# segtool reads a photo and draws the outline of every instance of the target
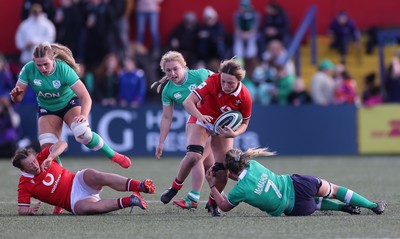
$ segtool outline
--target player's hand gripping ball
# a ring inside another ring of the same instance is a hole
[[[218,129],[219,125],[222,129],[223,128],[227,126],[231,128],[234,132],[242,123],[243,119],[241,112],[235,110],[231,110],[220,115],[217,119],[214,124],[214,132],[217,134],[219,134]]]

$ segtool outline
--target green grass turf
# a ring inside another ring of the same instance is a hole
[[[73,216],[68,213],[56,216],[51,215],[52,207],[46,205],[42,207],[38,216],[18,216],[16,200],[19,171],[12,167],[9,160],[0,160],[0,238],[52,238],[131,238],[200,238],[204,239],[221,237],[239,238],[400,238],[400,205],[399,201],[400,159],[393,157],[312,157],[308,158],[298,157],[287,158],[283,157],[274,157],[258,161],[277,173],[287,173],[314,174],[340,185],[347,187],[374,201],[384,199],[390,204],[384,214],[376,215],[366,209],[362,209],[362,215],[351,215],[339,212],[317,212],[308,217],[271,217],[260,211],[243,203],[221,218],[211,218],[204,208],[209,191],[206,184],[203,189],[201,203],[197,211],[193,212],[176,208],[170,204],[164,206],[159,200],[160,194],[169,187],[178,167],[179,159],[163,159],[159,161],[152,158],[134,158],[133,165],[130,169],[123,169],[107,160],[99,158],[76,159],[68,158],[63,159],[64,166],[73,171],[88,167],[132,177],[137,179],[152,178],[157,187],[155,195],[144,194],[144,198],[149,201],[149,208],[145,211],[135,208],[132,214],[126,209],[103,215],[89,216]],[[105,188],[101,198],[115,198],[130,194],[118,192]],[[185,197],[190,187],[190,179],[176,197]],[[233,186],[232,181],[227,185],[226,192]]]

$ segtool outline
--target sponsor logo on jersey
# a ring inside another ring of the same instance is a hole
[[[56,98],[60,97],[60,93],[59,92],[55,93],[52,93],[48,92],[44,93],[40,91],[39,91],[37,95],[38,97],[49,98]]]
[[[57,188],[59,182],[61,178],[61,174],[58,175],[57,180],[55,180],[54,175],[50,173],[47,173],[45,177],[42,182],[45,186],[49,186],[53,185],[51,192],[51,193],[55,193],[54,192]],[[54,182],[54,186],[53,184]]]
[[[45,186],[49,186],[53,184],[54,182],[54,176],[51,174],[49,173],[48,172],[42,182]]]
[[[61,83],[60,80],[55,80],[53,81],[52,82],[52,83],[55,89],[56,88],[57,89],[61,87]]]
[[[192,91],[196,89],[197,87],[197,85],[196,84],[192,84],[187,88],[191,91]]]
[[[33,83],[35,84],[33,85],[40,86],[42,85],[42,81],[38,79],[34,79]]]
[[[176,99],[180,99],[182,96],[180,92],[178,92],[174,94],[174,98]]]
[[[40,108],[40,112],[43,113],[47,113],[47,110],[43,108]]]

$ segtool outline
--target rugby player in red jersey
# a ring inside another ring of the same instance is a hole
[[[71,172],[59,165],[56,159],[67,147],[66,141],[57,141],[59,142],[45,148],[38,154],[33,150],[24,148],[18,149],[12,159],[12,165],[21,170],[21,174],[18,187],[18,211],[20,215],[33,215],[37,213],[40,207],[42,202],[63,208],[74,214],[81,215],[98,214],[105,213],[128,207],[138,206],[143,209],[147,209],[147,203],[141,196],[139,192],[150,193],[154,193],[155,187],[150,179],[147,179],[142,182],[115,174],[101,172],[94,169],[85,169],[81,170],[76,173]],[[117,191],[129,191],[134,193],[130,196],[116,199],[101,199],[100,196],[103,186],[107,186]],[[31,206],[31,197],[41,201]]]

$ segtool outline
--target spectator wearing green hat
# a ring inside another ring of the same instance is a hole
[[[333,103],[333,97],[335,89],[335,83],[333,79],[332,74],[334,70],[334,64],[329,60],[326,59],[320,62],[318,71],[313,75],[311,82],[311,87],[310,91],[313,102],[318,105],[324,105],[322,106],[328,105]]]

